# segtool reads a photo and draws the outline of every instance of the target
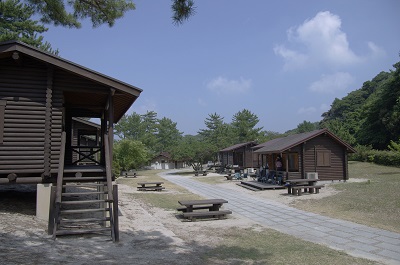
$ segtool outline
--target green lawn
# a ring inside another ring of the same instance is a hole
[[[336,218],[343,219],[359,223],[400,233],[400,168],[382,166],[368,163],[349,161],[349,174],[351,179],[365,179],[365,181],[359,182],[350,182],[334,184],[334,188],[340,191],[338,194],[318,200],[300,200],[293,205],[298,208]]]

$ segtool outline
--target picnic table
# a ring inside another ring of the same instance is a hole
[[[140,191],[147,191],[152,190],[157,191],[161,191],[166,188],[161,185],[165,182],[140,182],[136,184],[138,185],[137,189]]]
[[[320,180],[318,179],[288,179],[290,180],[286,180],[288,190],[288,194],[292,194],[300,196],[302,193],[302,189],[304,189],[304,192],[315,193],[319,193],[319,189],[325,186],[323,185],[316,185],[316,183]]]
[[[190,200],[178,201],[183,207],[176,209],[183,212],[183,217],[188,219],[193,220],[198,217],[198,218],[207,217],[216,217],[220,218],[232,213],[231,211],[225,210],[219,210],[224,203],[228,203],[228,201],[221,199],[207,199],[203,200]],[[208,209],[208,211],[193,211],[196,210],[205,210]]]

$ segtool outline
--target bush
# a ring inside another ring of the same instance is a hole
[[[356,147],[357,153],[349,155],[349,159],[352,160],[366,162],[370,162],[382,165],[389,166],[393,166],[400,167],[400,152],[394,151],[385,151],[375,150],[373,149],[369,146],[358,146]]]

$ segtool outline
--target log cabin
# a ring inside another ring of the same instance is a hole
[[[282,160],[283,169],[288,179],[309,178],[317,178],[321,180],[349,180],[348,167],[348,154],[356,152],[354,148],[327,129],[321,129],[313,131],[297,134],[271,140],[253,147],[255,154],[258,154],[258,160],[261,165],[268,165],[270,170],[276,170],[275,165],[275,159],[279,156]]]
[[[233,145],[224,149],[220,150],[218,156],[219,156],[218,160],[224,167],[228,165],[233,166],[239,169],[248,168],[253,168],[259,166],[257,156],[253,154],[253,147],[258,145],[253,141],[249,142],[241,143]]]
[[[108,204],[106,208],[110,217],[101,219],[103,223],[116,221],[112,217],[118,218],[112,212],[112,207],[117,205],[117,196],[113,187],[111,172],[114,123],[118,122],[139,96],[142,90],[136,87],[46,52],[17,41],[0,42],[0,184],[44,184],[51,189],[49,203],[49,233],[56,235],[98,232],[94,229],[62,231],[61,214],[69,183],[82,185],[92,183],[92,186],[99,185],[105,194],[100,204]],[[73,126],[76,118],[97,118],[100,122],[96,143],[87,156],[87,146],[80,145]],[[117,238],[118,228],[113,222],[110,229],[115,242]],[[81,163],[82,155],[92,163]],[[40,197],[42,189],[38,189],[38,198]],[[37,201],[37,210],[40,206],[41,200]]]

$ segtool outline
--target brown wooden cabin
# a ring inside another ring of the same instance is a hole
[[[112,182],[112,155],[114,123],[118,122],[139,96],[142,90],[138,88],[53,55],[16,41],[0,42],[0,184],[38,184],[37,212],[47,212],[49,223],[49,232],[54,238],[59,235],[90,233],[111,233],[113,240],[118,242],[118,202],[117,187]],[[99,209],[93,209],[101,215],[87,219],[68,216],[70,212],[64,210],[72,205],[81,206],[81,209],[74,209],[72,215],[78,213],[83,214],[94,211],[83,198],[89,193],[82,194],[80,201],[71,203],[68,198],[78,197],[73,190],[84,185],[93,190],[93,201]],[[78,118],[96,118],[101,122],[97,127]],[[74,229],[74,227],[85,227],[84,221],[89,223],[85,229]],[[90,139],[84,142],[83,137]]]
[[[11,181],[18,183],[30,183],[55,182],[60,164],[60,153],[62,142],[62,132],[66,133],[65,144],[65,174],[75,174],[81,166],[74,157],[81,150],[73,134],[73,118],[80,117],[99,118],[101,122],[97,153],[100,154],[96,166],[86,170],[86,174],[105,172],[105,141],[109,141],[111,148],[113,139],[113,124],[119,120],[140,95],[141,89],[135,87],[45,52],[39,50],[20,42],[11,41],[0,43],[0,183],[7,183]]]
[[[250,142],[242,143],[231,146],[223,149],[219,151],[219,161],[223,166],[230,165],[236,165],[240,168],[251,168],[258,167],[258,155],[253,154],[253,147],[257,145],[257,143],[253,141]]]
[[[254,146],[254,153],[258,155],[258,159],[261,165],[268,165],[270,170],[276,170],[275,165],[275,160],[279,155],[282,159],[283,169],[289,179],[303,178],[307,178],[308,174],[317,173],[320,180],[346,180],[349,178],[348,171],[348,153],[354,153],[355,151],[351,146],[326,129],[323,129],[274,139],[256,146]]]

